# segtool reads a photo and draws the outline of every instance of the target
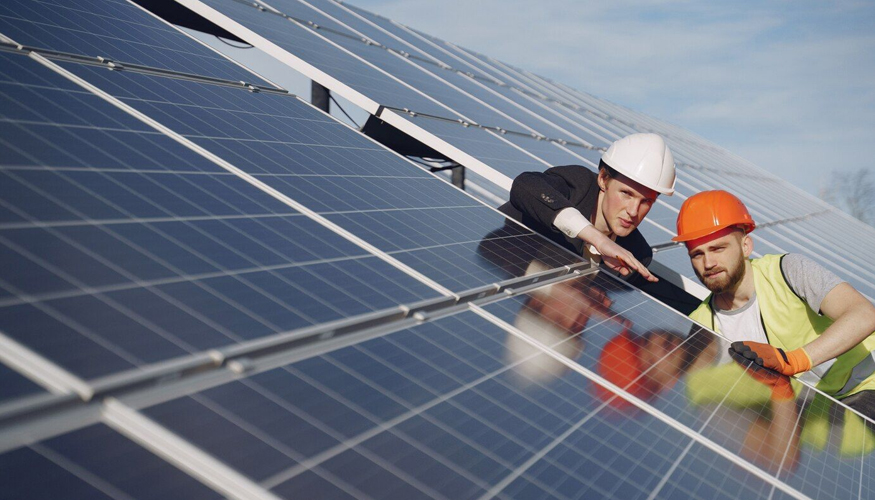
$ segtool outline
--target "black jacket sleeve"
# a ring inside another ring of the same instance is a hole
[[[583,166],[571,165],[550,168],[544,172],[526,172],[521,174],[514,179],[510,193],[510,204],[523,214],[536,220],[545,227],[552,228],[553,222],[559,211],[569,207],[575,207],[587,196],[597,195],[598,191],[592,187],[597,186],[595,173]]]

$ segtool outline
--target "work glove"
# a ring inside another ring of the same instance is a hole
[[[787,376],[791,376],[811,369],[811,359],[802,347],[785,353],[783,349],[773,347],[768,344],[750,341],[738,341],[732,343],[729,349],[731,355],[737,354],[762,367],[770,369]]]
[[[754,379],[767,387],[771,389],[771,401],[787,401],[795,399],[795,394],[788,377],[780,375],[774,371],[766,369],[752,360],[739,354],[730,347],[729,351],[734,360],[742,366],[747,369],[746,373]]]

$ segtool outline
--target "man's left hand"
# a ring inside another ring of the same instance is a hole
[[[736,354],[750,360],[757,365],[773,370],[784,375],[791,376],[811,369],[811,361],[807,353],[801,348],[786,352],[782,349],[774,347],[768,344],[750,341],[740,341],[732,343],[729,349],[731,354]]]

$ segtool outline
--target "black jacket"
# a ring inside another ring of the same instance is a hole
[[[553,226],[553,222],[560,211],[569,207],[576,207],[585,217],[590,218],[595,210],[599,193],[597,174],[585,167],[576,165],[552,167],[544,172],[524,172],[514,179],[510,193],[510,201],[498,208],[504,214],[523,223],[532,229],[579,255],[583,253],[584,242],[578,238],[569,238]],[[628,250],[645,266],[652,261],[652,249],[636,227],[627,237],[617,237],[616,243]]]

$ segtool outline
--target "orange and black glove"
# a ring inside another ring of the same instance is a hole
[[[785,353],[783,349],[773,347],[768,344],[750,341],[739,341],[732,343],[729,349],[730,354],[737,354],[762,367],[770,369],[787,376],[791,376],[811,369],[811,359],[802,347]]]
[[[777,373],[761,366],[754,361],[737,353],[737,352],[730,347],[729,351],[734,360],[744,367],[748,369],[746,373],[759,382],[771,389],[771,401],[789,401],[795,399],[795,394],[788,377]]]

